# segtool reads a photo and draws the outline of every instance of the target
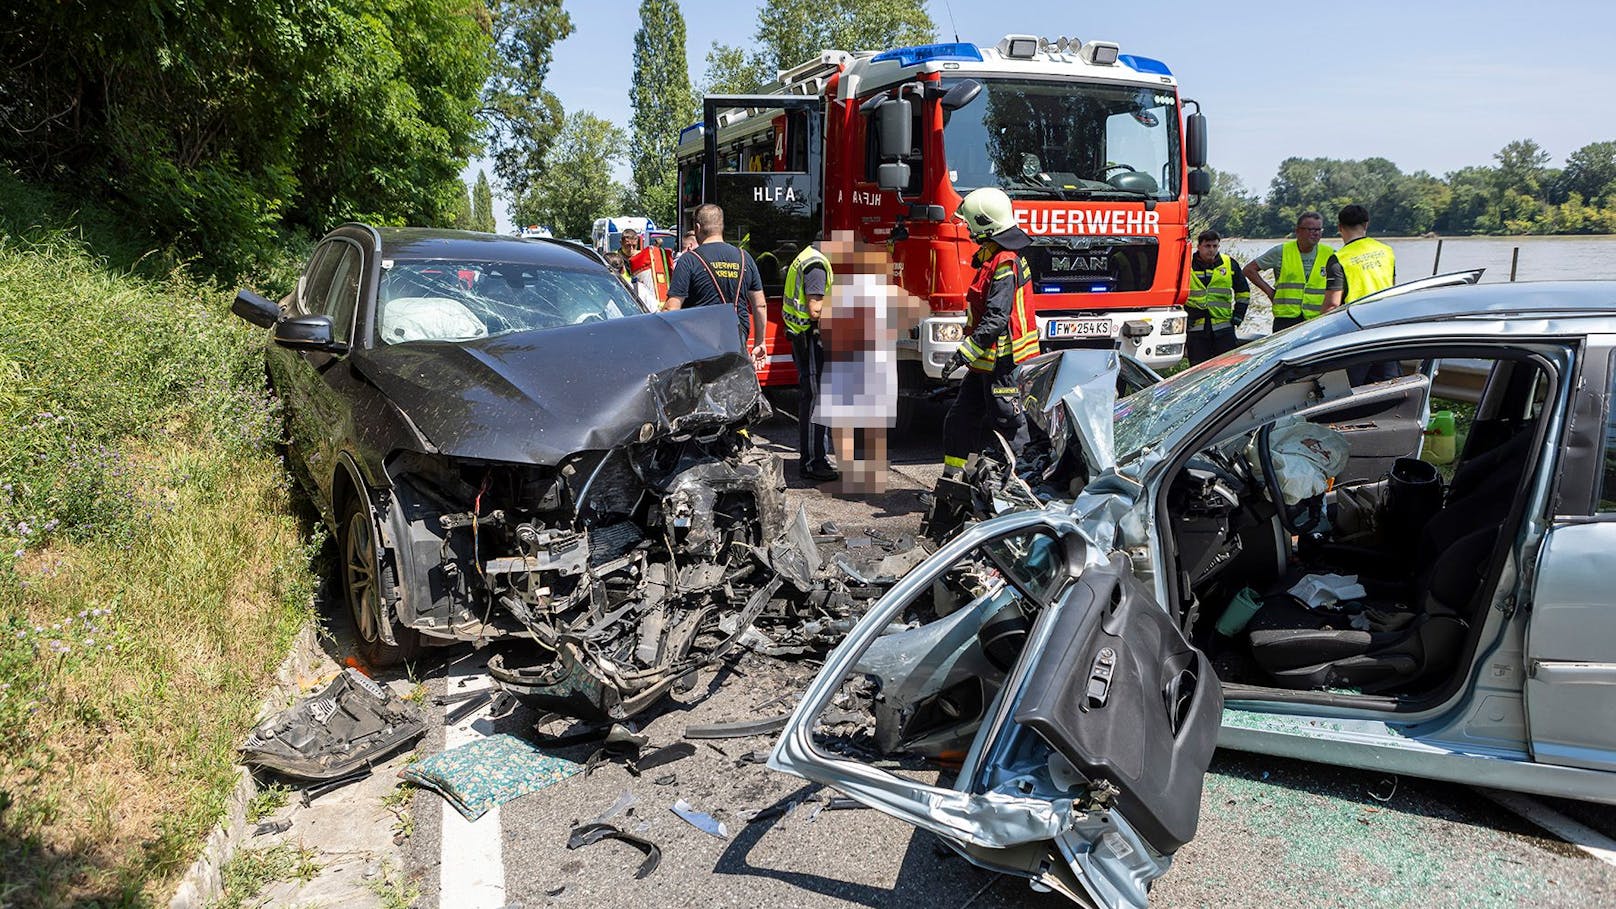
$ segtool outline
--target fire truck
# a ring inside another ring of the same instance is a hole
[[[1012,198],[1019,223],[1035,241],[1025,252],[1033,273],[1032,296],[1043,348],[1116,347],[1157,368],[1175,364],[1184,353],[1190,244],[1186,221],[1192,198],[1208,192],[1205,119],[1193,101],[1181,101],[1172,71],[1159,60],[1123,53],[1116,43],[1010,34],[990,48],[955,42],[858,53],[832,50],[777,75],[781,85],[769,94],[705,96],[702,121],[682,130],[678,147],[680,232],[692,229],[695,206],[714,201],[726,211],[726,237],[747,249],[757,262],[770,304],[768,363],[759,376],[766,386],[797,382],[778,307],[785,271],[803,246],[842,229],[888,247],[897,281],[929,305],[929,312],[908,339],[900,339],[900,384],[909,393],[934,385],[962,336],[974,244],[953,214],[963,195],[980,186],[999,186]]]

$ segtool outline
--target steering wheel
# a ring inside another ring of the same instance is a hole
[[[1102,169],[1101,174],[1102,179],[1109,179],[1108,175],[1113,171],[1137,172],[1137,169],[1130,165],[1125,163],[1115,163],[1106,166]]]

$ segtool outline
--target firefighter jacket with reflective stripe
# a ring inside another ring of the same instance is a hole
[[[991,373],[998,358],[1009,356],[1017,364],[1039,354],[1038,327],[1028,300],[1031,273],[1027,262],[1013,251],[1001,250],[988,259],[980,250],[974,259],[978,272],[966,295],[968,310],[965,337],[959,348],[971,370]]]
[[[1304,275],[1301,254],[1295,240],[1284,243],[1282,250],[1282,264],[1274,286],[1275,290],[1272,310],[1274,317],[1293,318],[1300,315],[1308,319],[1314,318],[1322,312],[1326,285],[1326,272],[1329,259],[1334,256],[1334,250],[1323,244],[1317,245],[1311,271]]]
[[[667,299],[671,270],[672,254],[666,249],[653,244],[644,248],[634,256],[629,265],[631,273],[637,275],[648,270],[651,272],[652,282],[658,300],[665,303]]]
[[[794,259],[787,271],[784,281],[782,312],[785,328],[789,335],[800,335],[808,329],[811,323],[810,310],[803,278],[804,271],[811,265],[818,264],[825,268],[827,296],[833,280],[833,271],[829,260],[813,246],[809,245]]]
[[[1337,259],[1343,269],[1346,285],[1343,303],[1349,303],[1375,292],[1391,287],[1394,282],[1395,257],[1393,251],[1388,245],[1368,237],[1362,237],[1346,243],[1337,254]]]
[[[1242,303],[1249,303],[1249,290],[1237,293],[1234,286],[1234,267],[1229,255],[1220,255],[1218,265],[1210,271],[1210,280],[1203,284],[1200,273],[1205,269],[1197,269],[1193,260],[1191,264],[1191,288],[1185,305],[1188,309],[1208,312],[1213,326],[1231,325],[1237,299]]]

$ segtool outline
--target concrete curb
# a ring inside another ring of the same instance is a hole
[[[237,765],[237,783],[226,800],[222,819],[209,834],[198,857],[182,878],[168,904],[169,909],[202,909],[218,901],[223,895],[222,869],[232,858],[245,838],[247,829],[246,814],[249,803],[258,790],[254,779],[247,768]],[[273,685],[259,709],[259,719],[284,709],[288,700],[301,692],[300,680],[304,679],[326,658],[317,645],[315,627],[312,621],[302,629],[294,640],[290,651],[276,672]]]

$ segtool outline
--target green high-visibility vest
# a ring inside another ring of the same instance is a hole
[[[811,265],[822,265],[826,273],[827,296],[833,277],[833,272],[829,261],[815,246],[809,245],[794,259],[787,271],[784,281],[782,312],[785,327],[788,335],[798,335],[807,331],[811,323],[809,306],[803,278],[803,271]]]
[[[1343,298],[1343,303],[1351,303],[1372,293],[1391,287],[1394,283],[1395,257],[1393,251],[1388,245],[1368,237],[1363,237],[1346,243],[1337,254],[1337,259],[1341,264],[1346,281],[1346,292]]]
[[[1218,264],[1210,271],[1210,281],[1204,284],[1193,259],[1191,263],[1191,287],[1186,303],[1187,309],[1207,311],[1214,326],[1231,324],[1237,296],[1233,283],[1234,270],[1232,261],[1228,255],[1220,255]],[[1241,298],[1249,300],[1249,292],[1237,295]]]
[[[1293,318],[1299,315],[1309,319],[1322,313],[1326,282],[1326,265],[1335,252],[1331,247],[1321,244],[1317,245],[1312,270],[1304,275],[1301,255],[1295,240],[1290,240],[1282,248],[1282,264],[1274,286],[1275,290],[1272,310],[1274,317]]]

